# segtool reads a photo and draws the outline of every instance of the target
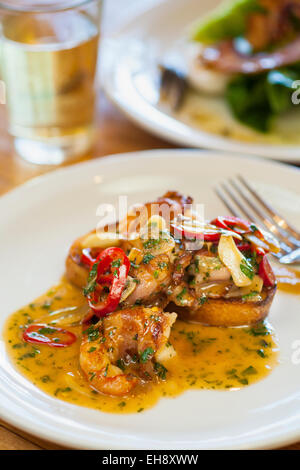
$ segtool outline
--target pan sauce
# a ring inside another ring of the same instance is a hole
[[[236,390],[253,383],[267,376],[276,365],[278,348],[274,334],[268,323],[260,324],[252,328],[219,328],[185,323],[177,319],[169,340],[177,352],[177,356],[165,363],[168,370],[165,381],[157,383],[148,383],[135,390],[134,395],[124,398],[117,398],[102,395],[91,389],[89,384],[79,370],[79,352],[81,332],[80,319],[87,307],[82,292],[63,279],[60,284],[52,288],[49,292],[32,303],[13,314],[7,321],[4,334],[9,354],[13,363],[22,374],[35,385],[48,394],[71,403],[113,413],[141,412],[152,406],[162,397],[175,397],[189,389]],[[22,328],[32,322],[45,323],[66,328],[76,334],[78,338],[74,344],[65,348],[56,348],[25,343],[22,339]]]

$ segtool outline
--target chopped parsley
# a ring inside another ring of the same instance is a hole
[[[263,349],[259,349],[258,351],[257,349],[257,353],[260,357],[265,358],[265,356],[266,358],[265,353]]]
[[[161,270],[163,270],[168,267],[168,264],[165,262],[159,262],[158,265]]]
[[[88,329],[83,332],[83,334],[87,334],[88,336],[88,341],[90,342],[94,341],[98,339],[100,334],[98,328],[94,328],[94,327],[92,324]]]
[[[166,373],[168,372],[167,368],[163,366],[163,365],[157,362],[154,365],[154,370],[159,378],[163,380],[167,379],[166,378]]]
[[[64,393],[72,391],[73,390],[69,387],[65,387],[67,388],[57,388],[54,394],[56,397],[58,394],[59,393]]]
[[[253,291],[249,293],[242,296],[242,300],[247,300],[253,297],[254,297],[259,294],[258,291]]]
[[[251,280],[253,279],[254,275],[254,271],[252,266],[248,260],[244,258],[241,263],[240,266],[241,271]]]
[[[270,333],[267,327],[262,323],[261,323],[249,329],[247,332],[253,336],[266,336],[270,334]]]
[[[176,296],[177,300],[181,303],[183,303],[184,300],[183,297],[187,292],[187,290],[185,286],[180,293]]]
[[[149,253],[150,254],[146,254],[143,258],[143,264],[148,264],[154,257],[153,255]]]
[[[50,377],[49,375],[45,375],[40,378],[43,383],[49,383],[47,382],[51,381]]]
[[[117,259],[115,260],[111,263],[111,267],[120,267],[121,263],[121,259]]]
[[[94,263],[88,277],[88,282],[87,286],[83,289],[83,292],[84,296],[89,296],[87,295],[95,291],[97,276],[98,267],[100,260],[98,262]]]
[[[148,347],[141,353],[140,354],[140,360],[142,363],[146,363],[151,357],[154,353],[154,351],[152,347]]]
[[[107,376],[109,364],[107,364],[105,370],[103,374],[105,378]]]
[[[205,294],[201,294],[203,295],[199,298],[199,304],[202,305],[208,300],[208,298]]]
[[[123,372],[125,369],[125,365],[123,359],[118,359],[116,362],[117,367],[119,367]]]
[[[243,371],[241,373],[243,376],[248,375],[252,375],[257,374],[257,370],[252,366],[250,366]]]
[[[156,247],[159,243],[160,245],[161,240],[159,239],[151,239],[147,240],[147,241],[143,243],[143,247],[146,249],[150,249]]]
[[[50,335],[55,333],[56,331],[57,330],[49,327],[43,327],[38,330],[38,333],[42,334],[40,335],[45,335],[49,334]]]

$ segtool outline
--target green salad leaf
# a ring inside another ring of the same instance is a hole
[[[242,123],[256,130],[264,133],[270,130],[273,120],[280,114],[293,108],[292,95],[295,91],[293,82],[300,79],[300,63],[295,65],[271,71],[267,73],[252,76],[240,75],[236,77],[228,84],[226,92],[226,100],[234,116]]]
[[[244,35],[246,29],[247,17],[250,13],[264,11],[258,0],[231,0],[222,3],[220,6],[204,17],[197,21],[192,29],[192,39],[207,44],[216,42],[225,39],[233,38]]]

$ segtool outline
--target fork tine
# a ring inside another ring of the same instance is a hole
[[[220,185],[222,186],[224,190],[227,194],[234,202],[239,208],[246,217],[250,220],[254,220],[254,222],[259,223],[257,224],[261,223],[261,219],[258,218],[254,213],[250,212],[245,204],[239,199],[236,196],[229,187],[224,184]],[[280,242],[281,250],[285,253],[289,253],[292,251],[290,247],[286,246],[284,243]]]
[[[221,200],[225,206],[233,216],[238,217],[239,217],[239,215],[230,203],[223,194],[218,188],[215,188],[215,192],[217,195]]]
[[[217,195],[231,213],[233,216],[241,218],[243,217],[243,213],[247,217],[253,220],[253,215],[249,215],[251,214],[247,211],[244,211],[245,207],[240,204],[231,191],[226,188],[225,185],[220,185],[223,187],[223,191],[227,191],[225,192],[229,194],[226,197],[218,188],[214,188]],[[234,200],[236,204],[243,211],[241,212],[237,212],[233,207],[230,202],[229,203],[228,197],[232,197],[230,196],[233,195],[233,200]],[[277,253],[277,254],[273,253],[273,254],[276,258],[280,259],[282,255],[281,253]],[[284,250],[285,254],[289,254],[291,250]]]
[[[237,177],[241,183],[241,184],[245,186],[250,193],[251,193],[255,200],[261,204],[272,219],[280,228],[288,232],[289,231],[292,236],[298,240],[300,240],[300,233],[285,220],[282,216],[275,212],[272,206],[261,198],[257,192],[252,188],[242,175],[238,175]]]
[[[231,199],[232,200],[233,200],[236,205],[249,220],[254,220],[255,222],[259,222],[259,221],[247,208],[236,196],[228,186],[223,183],[221,185],[223,189]]]
[[[253,212],[257,217],[260,223],[264,225],[264,227],[276,236],[281,243],[283,249],[288,252],[296,248],[296,246],[290,239],[280,232],[276,226],[272,223],[270,221],[264,214],[259,207],[254,204],[249,198],[239,187],[234,180],[230,180],[231,184],[239,195],[249,206]]]

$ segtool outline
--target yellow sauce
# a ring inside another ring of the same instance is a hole
[[[257,325],[253,328],[218,328],[186,323],[177,320],[170,336],[170,341],[178,354],[165,364],[168,370],[165,381],[145,385],[139,388],[134,395],[121,399],[102,395],[92,390],[87,380],[82,376],[79,366],[79,352],[81,333],[80,319],[85,308],[85,300],[81,292],[63,279],[61,283],[53,288],[45,295],[10,316],[5,327],[4,335],[11,360],[18,370],[34,384],[48,394],[71,403],[113,413],[141,412],[152,406],[162,397],[175,397],[189,389],[211,389],[230,390],[239,389],[268,375],[277,363],[277,343],[271,328],[267,323]],[[66,328],[76,334],[78,339],[73,345],[65,348],[53,348],[43,345],[25,343],[22,339],[23,327],[33,322],[44,323]]]
[[[291,294],[300,294],[300,272],[295,270],[277,266],[273,267],[275,273],[278,284],[278,288],[281,290]]]

